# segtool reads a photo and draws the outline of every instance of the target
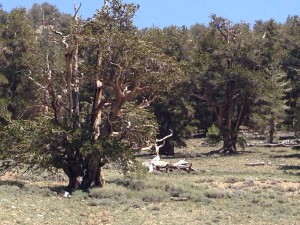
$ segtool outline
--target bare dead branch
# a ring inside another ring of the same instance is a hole
[[[75,0],[73,0],[74,11],[74,15],[73,18],[76,22],[78,20],[77,16],[79,11],[81,7],[81,2],[80,4],[78,8],[77,8]]]
[[[165,140],[173,135],[173,131],[170,129],[169,129],[171,133],[168,135],[160,139],[156,139],[156,142],[160,142]]]
[[[263,162],[254,162],[252,163],[247,163],[244,165],[249,166],[263,166],[267,163]]]
[[[25,74],[25,76],[29,79],[36,85],[40,88],[44,90],[46,90],[46,87],[41,84],[38,82],[32,77],[31,76],[32,72],[31,74],[31,71],[29,71],[29,74]]]
[[[185,161],[185,159],[180,160],[177,162],[173,163],[164,161],[156,160],[153,159],[153,160],[147,162],[143,162],[142,165],[143,166],[148,168],[148,172],[153,172],[153,170],[156,170],[162,172],[167,172],[175,170],[181,171],[183,170],[188,172],[189,174],[191,171],[195,171],[196,170],[192,168],[192,163],[187,161]]]

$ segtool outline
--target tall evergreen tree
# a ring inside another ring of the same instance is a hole
[[[271,92],[271,87],[266,85],[269,81],[267,74],[261,69],[259,57],[256,53],[257,51],[257,43],[262,37],[258,40],[256,40],[248,25],[243,23],[233,24],[226,19],[212,15],[212,19],[209,30],[205,32],[204,37],[195,53],[195,66],[198,70],[198,74],[192,78],[192,81],[200,86],[195,86],[193,95],[206,104],[214,114],[216,126],[220,129],[222,137],[223,143],[222,151],[232,153],[236,151],[236,147],[238,140],[238,134],[240,127],[249,117],[250,108],[260,96],[264,96],[267,93]]]
[[[25,75],[28,74],[33,63],[31,60],[35,43],[34,32],[31,27],[31,23],[24,8],[13,9],[7,16],[2,18],[3,22],[2,24],[1,37],[2,52],[1,63],[2,65],[0,70],[2,75],[6,77],[8,83],[2,87],[6,96],[9,101],[7,108],[15,119],[23,116],[27,117],[30,110],[29,103],[33,103],[29,97],[35,95],[34,90]]]
[[[274,135],[277,127],[282,124],[285,118],[285,110],[287,109],[284,98],[285,92],[289,87],[289,83],[286,75],[281,66],[281,61],[284,54],[282,43],[282,26],[278,24],[273,20],[270,20],[265,22],[257,21],[254,27],[254,34],[257,36],[258,42],[257,54],[259,63],[260,70],[264,71],[267,77],[266,90],[270,90],[269,92],[265,92],[265,95],[258,98],[255,106],[252,110],[252,124],[253,128],[258,130],[263,133],[268,132],[268,142],[273,143],[274,139]]]
[[[291,82],[291,88],[287,93],[286,98],[288,103],[289,109],[287,112],[287,119],[286,121],[288,126],[298,132],[299,132],[299,123],[300,119],[299,114],[300,82],[300,20],[299,16],[291,16],[287,18],[286,23],[284,27],[284,48],[287,49],[283,59],[282,64],[284,70],[287,74],[287,76]]]

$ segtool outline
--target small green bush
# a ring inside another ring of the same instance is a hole
[[[213,188],[208,190],[207,190],[204,195],[209,198],[221,199],[222,198],[233,198],[242,196],[244,194],[243,192],[238,190],[224,189],[217,188]]]
[[[224,182],[227,183],[232,183],[232,184],[237,182],[240,180],[237,178],[233,177],[229,177],[225,179]]]
[[[209,145],[215,145],[219,143],[219,141],[220,143],[222,139],[221,134],[221,132],[219,128],[213,124],[212,126],[208,128],[208,130],[206,134],[206,140]]]
[[[113,200],[109,199],[91,199],[88,203],[89,206],[113,206],[115,202]]]
[[[118,199],[125,198],[125,194],[127,190],[125,187],[119,186],[112,184],[108,185],[110,186],[106,186],[103,188],[99,188],[91,189],[90,195],[88,195],[92,198],[101,199]]]
[[[183,192],[182,188],[177,187],[173,185],[168,185],[168,183],[165,187],[165,191],[169,193],[171,197],[180,197],[180,196]]]
[[[169,194],[164,191],[156,189],[146,189],[148,190],[144,190],[141,194],[141,197],[144,202],[152,203],[163,202],[168,200],[169,198]]]

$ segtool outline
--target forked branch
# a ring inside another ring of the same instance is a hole
[[[168,135],[167,135],[164,137],[160,139],[156,139],[156,142],[160,142],[165,140],[173,135],[173,131],[170,129],[169,129],[171,133]]]

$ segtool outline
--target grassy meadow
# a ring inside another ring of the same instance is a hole
[[[159,172],[140,174],[136,178],[126,179],[114,165],[106,165],[105,170],[107,182],[106,186],[100,189],[92,189],[90,193],[79,191],[73,192],[71,198],[63,198],[64,191],[63,186],[67,184],[66,178],[62,175],[51,175],[46,173],[38,176],[25,173],[17,176],[11,172],[0,177],[0,224],[4,225],[17,224],[49,224],[53,225],[72,224],[93,224],[152,225],[161,224],[165,225],[202,224],[256,224],[280,224],[295,225],[300,223],[300,151],[285,147],[267,148],[252,147],[232,156],[209,155],[204,154],[217,148],[215,147],[203,147],[198,140],[190,140],[187,148],[176,149],[176,154],[174,158],[162,157],[162,160],[174,162],[184,158],[193,163],[193,167],[196,171],[189,173],[183,171]],[[150,155],[138,158],[142,161],[149,160]],[[259,162],[265,165],[248,166]]]

